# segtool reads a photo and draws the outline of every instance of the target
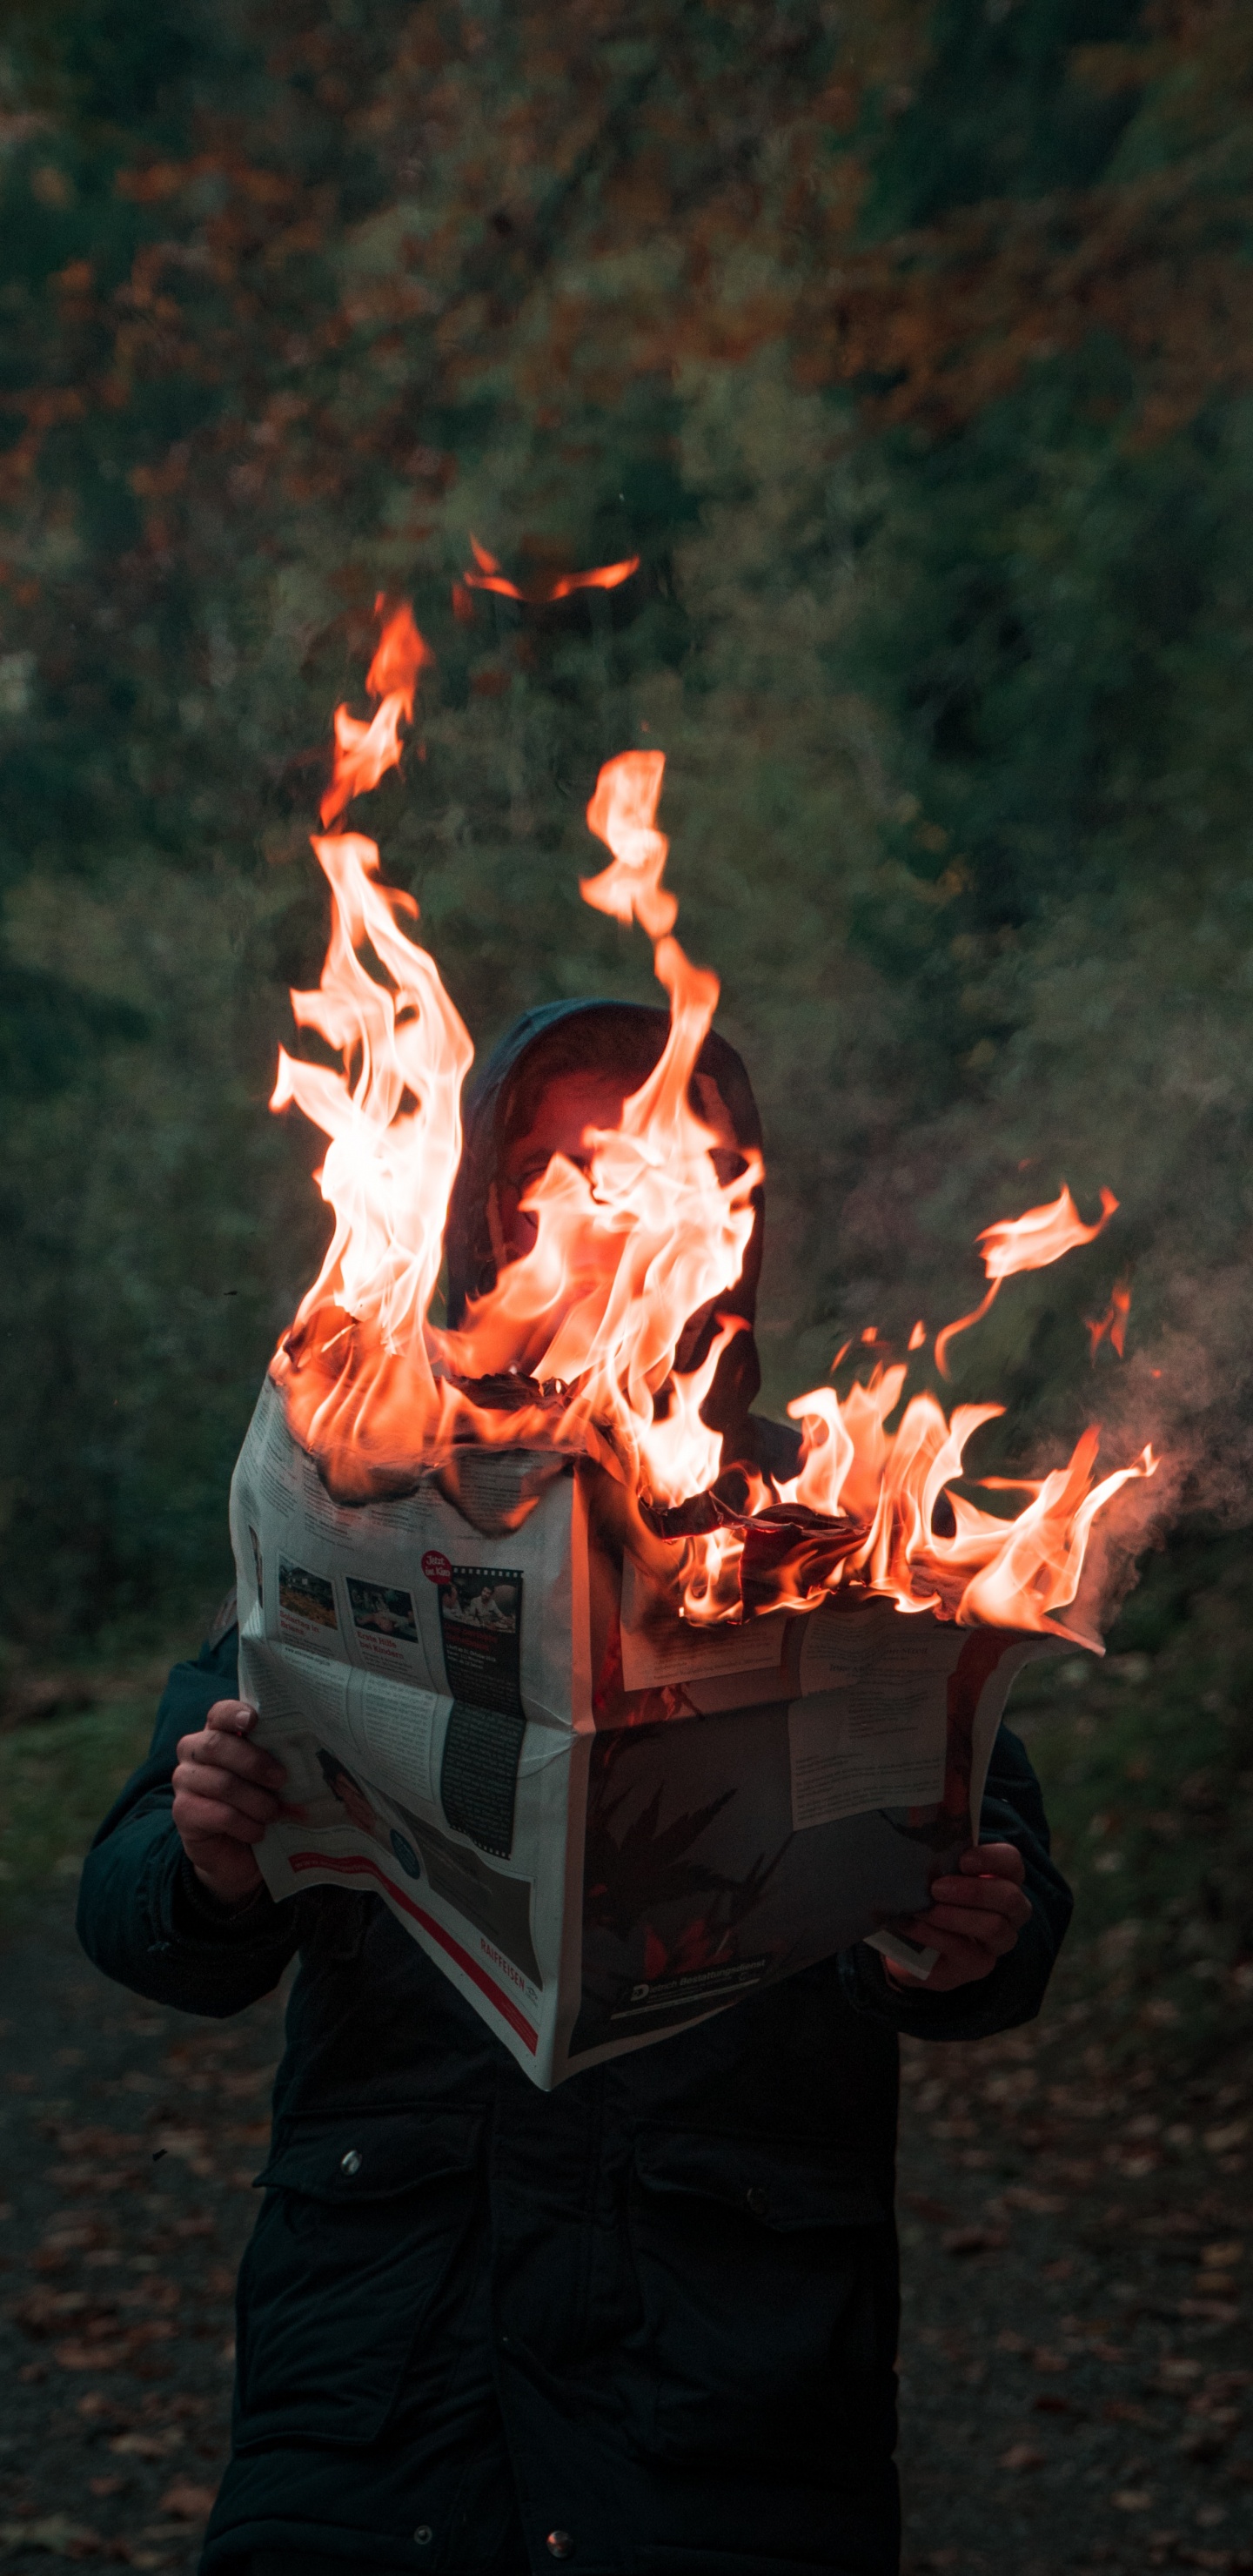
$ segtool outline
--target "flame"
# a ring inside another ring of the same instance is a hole
[[[846,1535],[832,1563],[814,1556],[806,1579],[796,1582],[796,1561],[778,1568],[775,1607],[810,1608],[826,1593],[859,1584],[893,1595],[902,1611],[931,1610],[959,1624],[988,1624],[1074,1635],[1057,1617],[1076,1597],[1092,1520],[1125,1483],[1157,1472],[1152,1450],[1095,1485],[1090,1481],[1100,1436],[1093,1427],[1083,1433],[1067,1466],[1038,1479],[985,1479],[986,1484],[1024,1492],[1032,1499],[1013,1520],[987,1512],[953,1487],[964,1474],[964,1453],[974,1431],[1003,1412],[998,1404],[956,1406],[950,1421],[929,1393],[911,1399],[895,1432],[885,1427],[903,1392],[906,1370],[899,1364],[854,1387],[843,1402],[826,1386],[792,1400],[787,1411],[802,1425],[803,1449],[798,1475],[777,1488],[779,1504],[819,1518],[832,1533],[842,1521]]]
[[[402,932],[400,918],[418,916],[413,898],[374,883],[380,857],[375,843],[355,834],[314,837],[312,846],[332,889],[332,929],[319,989],[290,995],[297,1026],[314,1029],[340,1056],[343,1072],[280,1053],[271,1109],[296,1105],[330,1140],[316,1181],[336,1220],[323,1265],[280,1349],[275,1373],[284,1386],[292,1432],[314,1456],[341,1466],[340,1488],[356,1493],[374,1472],[438,1439],[445,1407],[422,1329],[440,1269],[447,1204],[461,1151],[460,1088],[474,1049],[428,955]],[[390,980],[386,986],[367,970],[358,952],[368,945]],[[327,1375],[326,1355],[338,1346],[338,1360]],[[355,1460],[356,1473],[342,1473],[344,1458]]]
[[[676,898],[659,883],[669,850],[668,838],[653,827],[666,763],[662,752],[626,752],[603,766],[585,816],[589,827],[613,852],[612,864],[594,878],[579,880],[583,901],[628,925],[635,917],[655,942],[672,929],[678,910]]]
[[[586,900],[624,920],[639,917],[654,939],[654,969],[670,1001],[670,1031],[663,1054],[642,1088],[626,1102],[616,1131],[588,1130],[586,1173],[558,1155],[522,1203],[539,1229],[532,1251],[504,1268],[490,1294],[473,1306],[462,1335],[446,1337],[447,1351],[466,1376],[493,1375],[508,1367],[573,1389],[559,1436],[571,1446],[586,1432],[649,1502],[668,1505],[705,1488],[718,1474],[722,1443],[698,1418],[717,1363],[713,1351],[693,1377],[675,1372],[674,1359],[685,1325],[736,1284],[754,1224],[752,1194],[764,1175],[758,1153],[742,1155],[739,1175],[721,1183],[711,1156],[725,1140],[692,1110],[687,1093],[720,993],[716,976],[693,966],[669,931],[678,907],[659,882],[669,844],[652,826],[664,772],[663,754],[623,754],[603,767],[586,818],[613,853],[611,866],[582,888]]]
[[[1086,1329],[1090,1338],[1090,1358],[1094,1365],[1101,1342],[1107,1338],[1119,1358],[1124,1356],[1131,1301],[1130,1280],[1125,1278],[1115,1283],[1107,1311],[1100,1320],[1086,1319]]]
[[[378,847],[354,833],[314,838],[313,848],[333,890],[332,932],[318,992],[292,994],[293,1015],[340,1053],[341,1071],[281,1054],[271,1107],[298,1106],[331,1140],[317,1182],[336,1219],[326,1258],[274,1362],[294,1434],[319,1460],[334,1492],[355,1497],[445,1455],[459,1439],[534,1441],[595,1454],[648,1503],[666,1506],[709,1486],[719,1473],[722,1440],[699,1417],[723,1348],[742,1320],[729,1318],[697,1371],[677,1372],[673,1362],[686,1325],[737,1281],[752,1230],[761,1156],[750,1152],[724,1185],[711,1157],[726,1140],[689,1106],[688,1089],[719,996],[718,978],[692,966],[669,931],[678,907],[659,884],[668,844],[652,827],[665,760],[654,753],[626,755],[602,771],[588,816],[609,847],[627,893],[621,901],[654,928],[656,972],[670,999],[670,1032],[661,1058],[612,1131],[589,1130],[586,1170],[557,1154],[523,1201],[538,1227],[531,1252],[508,1264],[456,1333],[430,1322],[451,1188],[461,1152],[459,1089],[473,1056],[470,1041],[429,956],[399,926],[418,912],[411,897],[377,885]],[[370,676],[401,681],[383,700],[370,757],[383,769],[399,759],[398,718],[428,649],[396,619]],[[508,1374],[561,1393],[501,1413],[475,1400],[473,1386]],[[387,983],[362,962],[369,949]]]
[[[1101,1215],[1092,1226],[1084,1226],[1067,1185],[1063,1184],[1057,1201],[1027,1210],[1020,1218],[1000,1220],[982,1231],[975,1240],[986,1247],[983,1256],[989,1289],[978,1307],[945,1328],[936,1338],[935,1359],[941,1374],[947,1376],[947,1348],[953,1338],[986,1315],[1004,1279],[1023,1271],[1049,1266],[1070,1251],[1097,1238],[1120,1204],[1107,1187],[1101,1187]]]
[[[317,1182],[334,1220],[325,1259],[271,1365],[294,1433],[342,1500],[406,1489],[468,1441],[590,1454],[625,1488],[622,1530],[689,1620],[708,1625],[813,1604],[846,1586],[887,1594],[901,1611],[1065,1634],[1093,1521],[1128,1480],[1155,1473],[1153,1453],[1094,1482],[1098,1431],[1085,1431],[1067,1465],[1036,1479],[983,1479],[985,1486],[1027,1497],[1011,1518],[962,1492],[967,1444],[1001,1407],[959,1404],[949,1418],[929,1392],[903,1402],[909,1362],[874,1369],[842,1399],[826,1384],[789,1404],[802,1436],[796,1475],[780,1482],[740,1464],[724,1479],[721,1437],[701,1417],[721,1360],[745,1319],[718,1309],[743,1272],[763,1164],[692,1107],[693,1074],[720,994],[716,975],[691,963],[673,934],[678,905],[662,882],[669,844],[655,823],[666,763],[661,752],[627,751],[603,766],[586,817],[611,859],[581,890],[592,907],[647,931],[671,1017],[660,1060],[611,1128],[586,1127],[577,1161],[557,1151],[521,1200],[536,1235],[451,1331],[432,1321],[450,1194],[461,1154],[460,1090],[474,1050],[432,959],[413,937],[417,903],[380,883],[377,844],[353,832],[321,833],[311,843],[332,892],[331,934],[318,990],[292,993],[293,1016],[339,1058],[338,1067],[280,1052],[272,1108],[298,1107],[328,1138]],[[379,706],[368,725],[336,709],[334,773],[321,812],[330,821],[397,762],[429,650],[404,607],[386,621],[366,684]],[[1085,1226],[1065,1186],[1056,1202],[986,1228],[980,1238],[991,1301],[1004,1277],[1049,1263],[1100,1233],[1117,1203],[1103,1190],[1101,1218]],[[675,1358],[693,1318],[711,1319],[711,1341],[700,1367],[680,1371]],[[1129,1293],[1121,1282],[1108,1317],[1088,1330],[1121,1351]],[[937,1337],[938,1361],[947,1343],[972,1315]],[[613,566],[575,582],[625,576]],[[484,581],[497,569],[476,545]]]
[[[513,583],[503,576],[498,562],[471,534],[470,542],[477,570],[466,569],[460,587],[490,592],[530,605],[548,605],[584,589],[610,590],[620,586],[639,568],[639,555],[615,563],[565,575],[541,576],[524,586]]]
[[[411,724],[418,673],[435,658],[417,629],[407,603],[397,610],[385,627],[365,682],[368,694],[382,701],[369,722],[352,717],[346,704],[337,706],[334,716],[335,752],[331,782],[320,803],[322,824],[332,823],[356,796],[369,791],[400,758],[400,723]],[[383,610],[382,595],[376,601],[376,615]]]

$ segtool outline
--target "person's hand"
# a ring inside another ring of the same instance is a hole
[[[203,1730],[179,1740],[173,1780],[173,1819],[188,1858],[200,1882],[224,1904],[241,1904],[263,1884],[252,1848],[281,1810],[285,1771],[276,1758],[246,1740],[257,1722],[257,1713],[246,1701],[220,1700],[210,1710]]]
[[[921,1981],[883,1961],[891,1982],[903,1991],[946,1992],[986,1977],[1014,1946],[1033,1909],[1023,1887],[1025,1872],[1021,1854],[1009,1843],[993,1843],[965,1851],[956,1874],[940,1876],[932,1883],[932,1907],[893,1926],[918,1945],[935,1949],[940,1954],[928,1977]]]

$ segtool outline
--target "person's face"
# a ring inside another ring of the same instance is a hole
[[[510,1142],[498,1173],[497,1194],[502,1235],[509,1259],[521,1258],[534,1244],[538,1230],[535,1217],[522,1211],[520,1203],[557,1153],[586,1170],[591,1159],[583,1138],[589,1129],[616,1130],[627,1092],[620,1078],[591,1070],[556,1075],[545,1088],[528,1129]]]

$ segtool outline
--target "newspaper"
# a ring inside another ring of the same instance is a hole
[[[257,1850],[276,1900],[319,1882],[375,1891],[541,2088],[664,2035],[864,1938],[920,1976],[934,1960],[891,1927],[927,1903],[930,1883],[976,1835],[988,1755],[1013,1676],[1049,1641],[1008,1631],[957,1628],[876,1598],[835,1597],[807,1615],[771,1614],[736,1628],[695,1629],[669,1613],[612,1539],[597,1500],[604,1470],[532,1451],[479,1449],[459,1459],[457,1477],[425,1475],[403,1499],[341,1508],[288,1432],[280,1394],[267,1378],[234,1475],[230,1508],[241,1624],[240,1689],[259,1710],[258,1737],[287,1767],[286,1809]]]

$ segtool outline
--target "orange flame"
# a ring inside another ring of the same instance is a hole
[[[639,1092],[625,1102],[618,1130],[588,1130],[590,1161],[586,1174],[557,1156],[523,1202],[539,1226],[533,1250],[504,1269],[491,1293],[472,1308],[464,1333],[446,1340],[466,1376],[494,1374],[510,1366],[575,1389],[559,1435],[570,1446],[595,1427],[625,1478],[653,1502],[670,1503],[704,1489],[718,1474],[721,1443],[698,1417],[721,1351],[711,1352],[698,1376],[685,1380],[672,1365],[684,1326],[737,1281],[753,1226],[752,1192],[763,1176],[760,1155],[746,1154],[739,1175],[723,1185],[711,1157],[723,1140],[689,1105],[688,1087],[719,996],[717,976],[693,967],[669,931],[678,907],[659,882],[669,844],[652,826],[664,772],[663,754],[623,754],[602,768],[587,821],[614,853],[611,866],[581,888],[586,900],[628,922],[635,913],[654,938],[654,968],[670,999],[671,1025],[663,1055]]]
[[[1101,1342],[1107,1338],[1119,1358],[1124,1356],[1131,1301],[1130,1280],[1125,1278],[1115,1283],[1107,1311],[1101,1319],[1085,1319],[1085,1326],[1090,1338],[1090,1358],[1094,1365]]]
[[[653,827],[666,763],[662,752],[624,752],[601,768],[595,793],[585,812],[589,829],[612,849],[612,864],[593,879],[580,879],[580,891],[585,902],[628,925],[636,917],[654,942],[672,929],[678,910],[676,898],[659,883],[669,850],[668,838]]]
[[[646,1551],[689,1620],[710,1624],[813,1603],[844,1585],[876,1590],[905,1611],[1068,1634],[1058,1615],[1075,1600],[1092,1521],[1127,1481],[1156,1471],[1152,1454],[1093,1483],[1098,1432],[1085,1431],[1068,1465],[1038,1479],[983,1480],[1029,1497],[1013,1519],[988,1512],[959,1490],[968,1440],[1000,1407],[962,1404],[949,1419],[931,1394],[915,1395],[892,1430],[908,1364],[876,1368],[842,1400],[826,1385],[791,1402],[803,1437],[796,1476],[781,1482],[737,1468],[734,1503],[721,1501],[722,1442],[700,1416],[723,1353],[744,1319],[717,1309],[742,1272],[763,1165],[756,1152],[738,1152],[736,1177],[718,1178],[726,1138],[693,1109],[688,1092],[720,992],[716,976],[692,965],[672,933],[678,907],[662,880],[669,844],[656,826],[665,756],[634,750],[604,764],[586,814],[611,863],[581,888],[592,907],[646,928],[671,1013],[662,1057],[611,1129],[587,1127],[578,1163],[557,1152],[521,1202],[536,1226],[531,1250],[503,1264],[456,1332],[431,1323],[449,1198],[461,1151],[459,1096],[473,1047],[431,959],[411,935],[418,908],[410,896],[378,884],[378,847],[355,833],[322,834],[312,844],[332,891],[332,930],[318,990],[291,995],[295,1019],[339,1055],[339,1068],[280,1054],[272,1107],[298,1106],[329,1139],[317,1182],[335,1220],[324,1262],[272,1364],[293,1431],[341,1499],[406,1488],[466,1440],[583,1452],[607,1465],[660,1533]],[[398,761],[420,670],[431,657],[406,607],[386,624],[366,685],[380,703],[369,726],[335,711],[336,760],[323,811],[330,818]],[[1066,1188],[1054,1204],[984,1229],[987,1306],[1004,1276],[1048,1263],[1099,1233],[1117,1203],[1103,1190],[1101,1219],[1085,1227]],[[675,1354],[693,1316],[713,1313],[719,1329],[700,1368],[678,1371]],[[667,1513],[696,1496],[715,1525],[667,1539]],[[505,1374],[521,1401],[498,1409],[483,1384]],[[1121,1352],[1126,1306],[1098,1327]]]
[[[941,1375],[947,1376],[947,1349],[953,1338],[986,1315],[1004,1279],[1020,1272],[1049,1266],[1070,1251],[1097,1238],[1120,1204],[1106,1186],[1100,1190],[1102,1215],[1090,1226],[1084,1226],[1067,1185],[1063,1184],[1057,1201],[1028,1210],[1019,1218],[998,1221],[982,1231],[975,1241],[987,1247],[983,1256],[989,1289],[978,1307],[945,1328],[936,1338],[935,1357]]]
[[[673,1362],[685,1325],[738,1279],[753,1224],[752,1192],[762,1177],[760,1157],[750,1152],[735,1179],[721,1183],[711,1157],[724,1139],[689,1107],[688,1087],[719,996],[716,976],[693,967],[674,938],[658,934],[654,965],[671,1003],[671,1027],[663,1055],[612,1131],[589,1130],[586,1171],[556,1155],[523,1202],[538,1224],[532,1251],[504,1267],[492,1292],[472,1305],[460,1332],[442,1332],[428,1321],[461,1139],[458,1093],[473,1050],[430,957],[399,929],[399,915],[417,916],[413,898],[376,885],[377,846],[355,834],[317,837],[312,844],[333,890],[333,929],[318,992],[292,994],[294,1015],[340,1053],[342,1072],[281,1054],[272,1108],[296,1104],[331,1140],[317,1183],[336,1216],[331,1246],[274,1363],[294,1434],[319,1459],[335,1492],[354,1496],[409,1476],[466,1436],[591,1450],[646,1500],[666,1505],[707,1487],[719,1473],[722,1443],[698,1412],[737,1318],[727,1320],[699,1371],[678,1373]],[[589,809],[620,870],[649,921],[670,926],[677,907],[659,883],[667,842],[651,828],[665,760],[643,753],[607,765]],[[504,1416],[474,1402],[466,1384],[508,1373],[561,1389],[561,1406],[533,1403]],[[389,979],[385,985],[360,960],[367,947]]]
[[[564,575],[540,576],[523,587],[503,577],[498,561],[471,534],[470,543],[478,570],[467,569],[461,578],[465,589],[489,592],[530,605],[549,605],[584,589],[611,590],[623,584],[639,568],[639,555],[612,564]]]
[[[400,915],[418,915],[413,898],[373,882],[380,861],[376,844],[358,835],[315,836],[312,845],[332,889],[332,930],[319,989],[290,995],[297,1025],[313,1029],[341,1056],[342,1072],[280,1053],[272,1110],[294,1103],[330,1140],[317,1183],[335,1218],[334,1231],[320,1273],[303,1300],[275,1361],[293,1433],[314,1456],[340,1466],[351,1452],[357,1471],[339,1476],[347,1494],[439,1437],[446,1407],[433,1375],[422,1327],[440,1270],[447,1205],[461,1150],[460,1087],[474,1050],[428,954],[402,933]],[[369,973],[357,952],[368,946],[390,979],[387,986]],[[339,1344],[338,1363],[327,1373],[324,1354]]]
[[[334,714],[335,752],[331,781],[321,801],[320,816],[324,826],[334,820],[357,795],[370,791],[400,758],[400,723],[411,724],[418,673],[435,658],[416,627],[407,603],[397,610],[385,626],[366,680],[367,694],[382,701],[369,721],[353,718],[346,704],[338,705]],[[383,611],[382,595],[376,601],[376,615]]]
[[[906,1371],[900,1366],[874,1374],[868,1386],[856,1386],[843,1403],[825,1386],[793,1400],[787,1410],[802,1423],[804,1446],[798,1476],[778,1489],[782,1503],[804,1505],[830,1523],[843,1516],[852,1523],[852,1539],[819,1584],[787,1594],[792,1606],[803,1607],[842,1584],[859,1583],[894,1594],[902,1610],[930,1609],[961,1624],[990,1624],[1070,1633],[1056,1616],[1075,1599],[1092,1519],[1129,1479],[1153,1475],[1157,1463],[1147,1448],[1137,1463],[1091,1485],[1099,1435],[1093,1428],[1083,1434],[1066,1469],[1012,1483],[1033,1498],[1013,1521],[985,1512],[952,1487],[963,1474],[964,1450],[976,1429],[1002,1412],[999,1405],[958,1405],[949,1422],[932,1395],[912,1398],[895,1433],[884,1427],[902,1394]]]

